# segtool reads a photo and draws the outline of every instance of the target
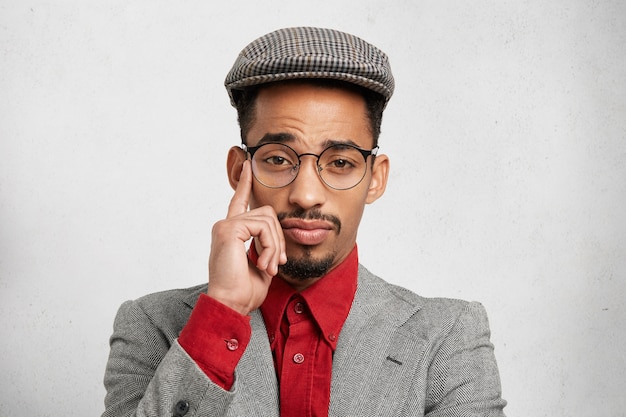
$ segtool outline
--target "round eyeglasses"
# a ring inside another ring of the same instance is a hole
[[[375,157],[379,147],[368,150],[364,150],[350,144],[336,144],[328,147],[319,154],[307,153],[298,154],[294,149],[282,143],[269,142],[255,147],[249,147],[242,145],[243,150],[247,152],[250,156],[253,175],[263,185],[270,188],[279,188],[284,187],[292,183],[298,175],[301,165],[301,157],[306,156],[311,156],[316,158],[317,173],[322,181],[331,188],[338,190],[346,190],[357,186],[365,176],[367,169],[367,158],[371,155]]]

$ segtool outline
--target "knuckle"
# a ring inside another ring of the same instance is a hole
[[[218,239],[223,238],[229,235],[229,233],[232,229],[232,227],[230,227],[229,222],[225,220],[219,220],[213,225],[212,230],[212,235],[214,239],[216,238]]]
[[[267,216],[273,217],[274,218],[276,217],[276,213],[273,208],[273,207],[269,205],[266,205],[259,208],[260,213],[262,213]]]

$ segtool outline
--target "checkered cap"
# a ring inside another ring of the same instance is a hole
[[[376,47],[353,35],[334,30],[308,27],[296,27],[277,30],[258,38],[243,49],[226,78],[225,85],[233,105],[236,105],[232,90],[241,90],[251,86],[289,79],[324,78],[340,80],[356,84],[381,94],[388,101],[392,95],[394,88],[394,81],[387,55]]]

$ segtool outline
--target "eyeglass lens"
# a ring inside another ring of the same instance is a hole
[[[361,150],[349,145],[334,145],[324,150],[319,156],[306,153],[299,156],[292,148],[283,144],[275,143],[269,143],[261,146],[255,150],[252,159],[252,165],[253,173],[257,180],[268,187],[276,188],[283,187],[291,183],[297,177],[300,167],[300,159],[306,156],[317,158],[317,168],[319,176],[329,187],[340,190],[348,189],[357,185],[364,177],[367,169],[366,159]]]

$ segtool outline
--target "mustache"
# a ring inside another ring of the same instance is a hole
[[[282,212],[277,214],[278,220],[281,221],[288,218],[292,218],[306,220],[320,220],[327,221],[333,224],[336,228],[338,234],[341,230],[341,220],[336,216],[329,214],[325,214],[320,211],[322,210],[316,209],[307,210],[301,209],[297,209],[290,212]]]

